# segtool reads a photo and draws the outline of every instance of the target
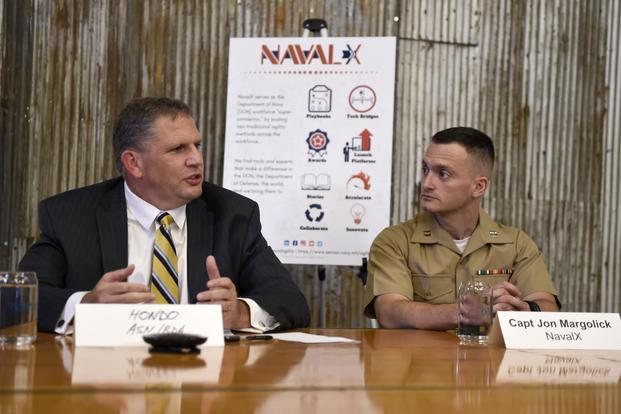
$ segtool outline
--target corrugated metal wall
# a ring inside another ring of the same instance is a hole
[[[332,36],[398,36],[392,222],[408,219],[417,211],[421,156],[430,136],[442,127],[470,124],[486,131],[496,140],[499,161],[490,193],[483,204],[497,220],[525,229],[542,248],[567,311],[619,311],[621,307],[621,198],[621,148],[618,132],[621,128],[620,7],[615,0],[552,0],[548,1],[444,0],[208,1],[197,0],[121,1],[0,1],[0,35],[1,155],[0,268],[13,267],[37,234],[37,203],[41,198],[115,175],[111,150],[111,128],[114,117],[131,97],[141,95],[169,95],[188,101],[205,138],[206,178],[219,184],[222,177],[228,43],[229,37],[299,36],[304,18],[325,17]],[[318,282],[316,266],[290,266],[311,304],[314,326],[362,326],[367,322],[361,317],[362,287],[356,268],[327,267],[325,282]]]
[[[606,75],[605,90],[607,97],[605,109],[606,113],[604,129],[602,160],[603,181],[601,186],[602,202],[600,210],[600,221],[602,225],[602,248],[598,269],[599,273],[596,277],[601,278],[601,290],[600,303],[594,304],[604,310],[620,311],[621,305],[621,207],[621,141],[621,7],[619,3],[612,1],[608,7],[608,31],[606,49]]]

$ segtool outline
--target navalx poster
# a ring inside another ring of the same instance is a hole
[[[376,235],[389,224],[395,64],[395,37],[372,37],[363,38],[233,38],[230,44],[224,176],[224,186],[256,201],[260,207],[264,236],[282,262],[302,264],[360,265]]]

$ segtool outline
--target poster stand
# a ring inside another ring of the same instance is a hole
[[[321,37],[328,37],[327,21],[321,19],[314,18],[312,19],[308,19],[304,20],[303,25],[303,30],[302,37],[309,37],[311,33],[316,36],[317,34]]]
[[[303,30],[302,37],[309,37],[312,35],[316,37],[329,37],[327,22],[323,19],[313,18],[311,19],[307,19],[303,21]],[[319,287],[320,293],[319,298],[319,302],[320,309],[323,309],[323,294],[324,288],[323,283],[326,278],[326,267],[323,265],[317,265],[317,277],[319,281]],[[367,270],[367,257],[362,257],[362,264],[358,272],[358,277],[365,287],[367,280],[368,273]],[[325,317],[324,313],[322,312],[321,322],[323,327]]]
[[[230,38],[225,158],[223,186],[257,202],[262,212],[263,235],[283,264],[316,265],[309,273],[317,275],[314,283],[317,293],[329,286],[322,283],[333,270],[327,266],[347,266],[351,269],[343,276],[359,278],[364,283],[367,273],[362,260],[369,257],[369,248],[375,236],[389,224],[394,106],[394,59],[396,51],[396,37],[330,37],[325,19],[310,19],[303,22],[302,37]]]
[[[302,37],[310,37],[311,33],[315,37],[319,36],[322,37],[328,37],[328,29],[327,22],[323,19],[314,18],[310,19],[303,20],[303,28]],[[326,267],[323,265],[317,265],[317,276],[319,283],[319,309],[321,309],[320,318],[320,326],[325,326],[325,315],[323,303],[324,293],[324,282],[326,278]]]

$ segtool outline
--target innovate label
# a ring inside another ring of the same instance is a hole
[[[283,263],[308,264],[361,265],[375,236],[389,224],[391,184],[393,113],[395,62],[395,37],[374,37],[368,38],[257,38],[231,39],[230,46],[224,179],[224,186],[256,201],[260,205],[264,236]]]

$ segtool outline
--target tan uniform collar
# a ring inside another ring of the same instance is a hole
[[[461,255],[454,242],[451,235],[439,225],[431,213],[423,211],[418,214],[416,218],[416,226],[411,241],[415,243],[428,244],[440,244]],[[486,244],[501,244],[512,243],[513,241],[486,212],[480,208],[479,221],[463,254],[465,256],[478,249]]]

